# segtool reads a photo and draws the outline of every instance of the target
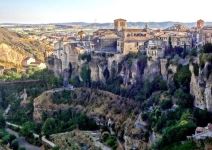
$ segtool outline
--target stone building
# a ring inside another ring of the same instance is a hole
[[[206,26],[202,28],[200,32],[200,35],[202,42],[203,45],[207,43],[212,43],[212,26]]]
[[[116,19],[118,20],[114,20],[114,29],[100,29],[93,33],[93,39],[95,47],[95,50],[100,51],[107,52],[120,53],[127,54],[131,52],[137,53],[140,49],[144,47],[144,42],[153,37],[152,35],[151,37],[149,30],[143,29],[131,29],[127,28],[127,21],[123,19]]]
[[[94,37],[93,36],[94,47],[96,51],[109,52],[114,52],[114,53],[118,51],[116,49],[117,45],[117,40],[119,39],[119,35],[118,37],[116,30],[112,29],[100,29],[93,33]]]
[[[161,34],[157,36],[156,37],[156,38],[162,40],[168,47],[169,43],[169,39],[171,39],[172,45],[174,47],[184,47],[186,44],[186,47],[191,47],[192,45],[192,37],[190,33],[189,32],[173,31],[163,31],[165,32],[161,32]]]
[[[127,29],[127,21],[123,19],[118,19],[114,20],[114,26],[115,30],[120,31],[125,30],[123,29]]]
[[[194,41],[196,46],[202,46],[207,43],[212,43],[212,26],[205,26],[205,25],[204,21],[200,19],[200,20],[197,21],[197,25],[194,32],[193,33]]]
[[[164,56],[165,49],[165,45],[164,45],[162,40],[158,40],[154,39],[155,40],[149,40],[147,44],[146,53],[147,51],[147,56],[153,60],[157,60],[159,58],[163,58]]]
[[[197,24],[197,29],[201,29],[205,26],[205,22],[201,19],[199,21],[198,19],[196,26]]]
[[[142,49],[144,48],[144,44],[145,42],[153,37],[147,30],[143,29],[124,29],[122,38],[119,39],[117,46],[117,50],[123,53],[123,54],[127,54],[131,52],[136,53]]]

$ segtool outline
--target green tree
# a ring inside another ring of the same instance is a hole
[[[177,70],[177,72],[174,76],[174,81],[176,85],[176,87],[180,88],[184,88],[185,90],[189,91],[191,77],[191,73],[188,66],[179,66]]]
[[[0,114],[0,128],[4,128],[6,124],[5,121],[5,120],[2,114]]]
[[[196,58],[197,54],[197,50],[198,49],[194,48],[190,51],[190,54],[191,56],[195,56]]]
[[[16,139],[12,141],[11,144],[11,148],[14,150],[18,150],[19,148],[19,144],[17,139]]]
[[[55,133],[58,128],[61,128],[57,126],[56,121],[54,118],[48,118],[44,123],[42,127],[42,132],[44,135],[48,135],[47,136],[52,134]]]
[[[185,93],[182,89],[179,89],[175,91],[174,96],[176,99],[177,97],[177,102],[176,102],[179,106],[187,108],[192,108],[193,106],[193,98],[189,93]]]
[[[88,65],[84,65],[82,68],[81,73],[80,74],[82,79],[86,86],[89,86],[91,81],[91,71]]]
[[[25,123],[22,125],[21,132],[21,134],[26,137],[31,137],[33,132],[35,128],[35,126],[33,122],[29,122],[29,121]]]
[[[169,100],[163,100],[160,102],[160,106],[163,110],[168,109],[170,109],[171,108],[173,104],[171,99],[167,99]]]
[[[171,37],[169,35],[168,41],[169,45],[169,49],[173,49]]]
[[[212,53],[212,44],[210,43],[206,43],[203,47],[203,52],[206,53]]]
[[[108,80],[110,76],[110,72],[109,72],[108,68],[106,68],[103,73],[104,77],[105,77],[106,81]]]

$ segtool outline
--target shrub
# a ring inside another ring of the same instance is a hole
[[[160,106],[163,110],[168,109],[170,109],[171,108],[173,104],[171,99],[167,99],[169,100],[162,100],[160,104]]]
[[[210,43],[206,43],[203,47],[203,52],[206,53],[212,53],[212,44]]]
[[[191,73],[188,66],[179,66],[177,70],[177,72],[174,76],[174,80],[176,87],[181,88],[185,88],[188,92],[189,90],[190,83],[191,77]]]
[[[18,140],[16,139],[12,141],[11,144],[11,148],[14,150],[18,150],[19,146]]]
[[[176,99],[177,97],[177,102],[176,103],[181,107],[188,108],[192,108],[193,106],[193,98],[189,93],[185,93],[182,89],[179,89],[175,91],[174,96]]]
[[[114,150],[116,150],[117,146],[118,146],[116,137],[111,135],[106,135],[103,140],[103,142]]]
[[[199,74],[199,65],[195,63],[191,64],[193,65],[195,77],[196,76],[200,75]]]

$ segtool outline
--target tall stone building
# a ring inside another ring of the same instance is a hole
[[[195,36],[195,41],[197,46],[201,45],[199,46],[201,46],[207,43],[212,43],[212,26],[205,26],[205,22],[204,21],[200,19],[200,20],[197,21],[197,24],[195,32],[193,33]]]
[[[127,21],[123,19],[118,19],[114,20],[114,26],[115,30],[120,31],[124,30],[122,29],[127,29]]]
[[[115,20],[114,21],[114,29],[100,29],[95,32],[94,31],[93,37],[94,35],[93,41],[94,39],[95,49],[98,51],[107,52],[122,53],[125,55],[131,52],[136,53],[144,46],[144,42],[148,40],[154,36],[150,35],[150,31],[145,29],[131,29],[127,27],[127,21],[123,19],[117,19]]]
[[[204,27],[205,23],[202,19],[201,19],[197,21],[197,29],[202,29]]]

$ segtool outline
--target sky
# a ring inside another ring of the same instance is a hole
[[[199,19],[202,19],[206,21],[212,21],[212,0],[0,0],[0,23],[55,23],[78,22],[90,22],[94,23],[99,22],[101,23],[106,22],[113,22],[114,19],[121,18],[128,20],[126,21],[139,22],[137,21],[146,22],[158,22],[167,21],[190,22],[194,22]]]

